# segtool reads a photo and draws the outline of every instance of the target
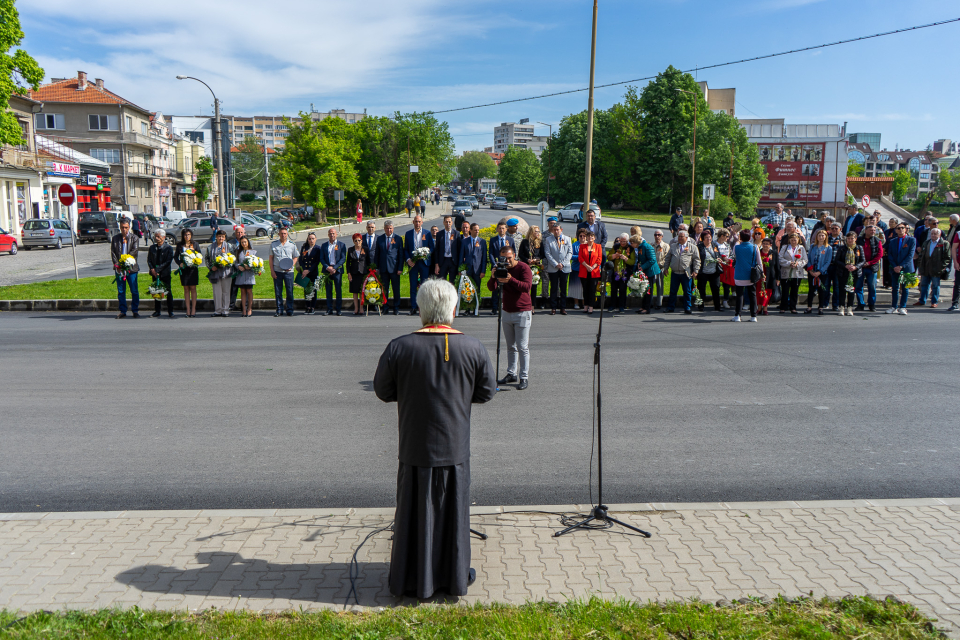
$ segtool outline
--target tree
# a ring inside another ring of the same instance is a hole
[[[479,189],[479,181],[484,178],[492,178],[498,176],[498,168],[496,163],[490,155],[484,152],[476,151],[465,151],[461,157],[457,160],[456,166],[460,179],[465,182],[470,181],[478,191]]]
[[[899,169],[892,174],[894,181],[892,188],[895,202],[902,201],[906,194],[916,187],[917,182],[910,172],[905,169]]]
[[[363,196],[363,188],[359,181],[356,165],[360,158],[360,149],[355,139],[350,125],[341,119],[328,117],[318,122],[313,120],[309,114],[301,112],[299,122],[283,119],[289,133],[283,151],[278,154],[276,169],[280,183],[288,184],[308,204],[314,207],[318,224],[326,221],[325,209],[333,204],[333,190],[343,190]]]
[[[198,203],[206,202],[209,198],[212,190],[212,179],[214,171],[211,160],[208,157],[204,156],[197,160],[195,167],[196,171],[196,179],[194,185]]]
[[[17,47],[11,56],[10,49],[21,44],[24,34],[21,29],[18,12],[14,5],[14,0],[0,0],[0,66],[3,70],[0,74],[0,144],[23,145],[24,133],[16,117],[8,110],[10,96],[26,94],[27,87],[36,91],[46,73],[27,52]]]
[[[411,192],[418,193],[431,186],[448,181],[454,165],[454,144],[446,122],[438,121],[431,113],[395,114],[398,159],[396,179],[400,188],[406,189],[408,178]],[[409,173],[408,165],[418,165],[418,173]]]
[[[543,175],[541,169],[540,162],[532,150],[510,147],[506,151],[499,165],[498,178],[498,189],[509,194],[514,202],[529,202],[537,198],[543,188]]]
[[[864,167],[862,164],[854,162],[849,162],[847,169],[847,177],[860,177],[864,176]]]
[[[232,154],[231,161],[235,170],[236,180],[236,185],[238,189],[258,191],[264,189],[265,185],[264,158],[264,149],[254,136],[248,135]]]
[[[398,157],[397,144],[397,126],[394,120],[384,117],[368,117],[363,119],[353,127],[352,132],[360,150],[360,159],[357,165],[358,177],[367,201],[364,210],[370,215],[386,214],[390,206],[399,207],[397,200],[399,189],[396,161]]]

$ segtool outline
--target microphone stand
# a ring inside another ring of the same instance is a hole
[[[596,390],[598,472],[598,502],[591,510],[590,514],[579,521],[554,534],[553,538],[558,537],[580,528],[588,529],[605,528],[617,524],[641,535],[646,538],[650,538],[653,534],[623,522],[609,515],[607,506],[603,504],[602,495],[602,412],[601,379],[600,375],[602,323],[605,309],[607,277],[609,272],[612,268],[612,263],[608,262],[603,269],[600,280],[601,294],[600,314],[596,341],[594,345],[594,366],[597,385]],[[589,525],[594,521],[603,526]]]

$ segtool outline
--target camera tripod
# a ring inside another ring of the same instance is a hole
[[[597,528],[589,525],[593,522],[615,524],[635,532],[646,538],[651,538],[652,534],[612,517],[602,499],[602,472],[603,468],[602,457],[602,410],[601,381],[600,377],[602,322],[605,309],[607,277],[608,273],[612,268],[612,263],[607,262],[602,271],[600,281],[601,294],[600,313],[597,336],[594,346],[594,372],[596,383],[596,423],[598,466],[598,502],[583,519],[555,533],[553,537],[558,537],[580,528],[587,529]]]

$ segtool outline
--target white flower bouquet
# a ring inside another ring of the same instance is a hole
[[[203,257],[201,253],[191,250],[184,250],[181,255],[181,262],[182,266],[187,267],[196,268],[201,266],[203,262]]]
[[[131,272],[136,267],[137,263],[135,259],[130,254],[124,254],[119,257],[118,263],[114,266],[116,270],[125,274]]]
[[[236,262],[236,258],[233,254],[229,253],[221,253],[216,256],[214,260],[215,263],[218,268],[224,268],[232,266]]]
[[[247,255],[241,264],[246,269],[253,271],[256,276],[262,275],[264,270],[264,263],[263,259],[252,255]]]
[[[372,273],[364,280],[363,293],[363,299],[362,303],[366,305],[374,305],[379,307],[384,304],[383,292],[380,283],[376,277]]]
[[[639,271],[627,281],[628,295],[632,297],[641,297],[645,294],[649,287],[649,281],[643,272]]]
[[[411,258],[415,263],[427,260],[431,254],[430,249],[426,247],[421,247],[412,251]]]
[[[157,300],[161,300],[170,293],[162,284],[158,278],[148,288],[148,293],[153,299]]]

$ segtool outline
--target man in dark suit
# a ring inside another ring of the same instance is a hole
[[[139,318],[139,293],[137,281],[139,267],[137,263],[131,269],[125,273],[119,270],[115,270],[119,305],[119,314],[115,317],[119,319],[126,318],[127,307],[126,298],[126,288],[129,283],[132,299],[132,312],[134,318]],[[119,264],[120,257],[125,254],[132,256],[135,262],[138,258],[139,240],[130,230],[131,226],[129,218],[121,217],[119,223],[120,233],[111,238],[111,257],[114,265]]]
[[[414,228],[406,232],[403,245],[406,262],[409,268],[409,287],[411,308],[410,315],[417,315],[417,306],[416,297],[420,286],[429,277],[432,256],[435,248],[432,236],[422,225],[422,217],[418,214],[413,217]],[[414,251],[426,248],[429,252],[425,259],[418,260],[414,259]]]
[[[397,316],[399,311],[400,277],[403,270],[404,260],[403,239],[393,233],[393,223],[387,220],[384,224],[384,234],[377,238],[376,248],[377,268],[383,291],[385,307],[389,302],[391,286],[393,290],[393,314]]]
[[[174,318],[171,279],[171,265],[174,255],[173,247],[165,241],[167,235],[163,229],[158,228],[154,233],[154,243],[148,250],[148,263],[150,270],[150,275],[159,280],[168,293],[166,294],[168,317]],[[160,317],[162,303],[160,299],[155,299],[155,311],[151,317]]]
[[[460,264],[466,264],[466,274],[474,283],[478,297],[480,294],[479,287],[486,273],[487,261],[487,245],[485,239],[479,237],[479,226],[476,222],[470,225],[470,234],[466,237],[461,239],[459,248]]]
[[[518,248],[513,238],[507,234],[507,225],[502,222],[497,225],[497,235],[492,238],[489,244],[489,256],[491,265],[495,265],[500,256],[501,250],[506,246],[512,247],[516,255]],[[492,314],[497,315],[500,302],[500,296],[499,287],[493,291],[492,300]]]
[[[888,241],[885,254],[888,259],[888,263],[892,271],[892,285],[891,289],[892,307],[885,312],[889,314],[898,313],[902,315],[907,315],[906,305],[907,303],[908,289],[899,284],[900,272],[915,273],[914,260],[916,242],[914,238],[908,235],[906,224],[900,221],[895,230],[895,236]]]
[[[332,293],[334,286],[336,290],[336,306],[335,311],[337,316],[341,316],[342,302],[342,284],[343,266],[346,260],[347,250],[345,244],[337,239],[337,229],[331,228],[328,232],[328,241],[320,247],[320,262],[322,271],[331,279],[326,284],[327,315],[334,315],[334,308],[332,298]]]
[[[362,241],[367,253],[368,264],[376,264],[376,248],[377,244],[376,227],[375,223],[371,221],[366,223],[366,234],[363,235]]]
[[[849,206],[847,217],[844,221],[842,228],[842,235],[845,237],[851,230],[859,233],[863,226],[864,222],[864,217],[855,206]]]
[[[595,237],[595,241],[605,252],[608,236],[604,223],[596,220],[596,212],[589,209],[586,212],[586,219],[577,226],[578,230],[582,228],[586,229],[594,233]]]
[[[459,232],[453,229],[453,217],[446,214],[443,219],[444,229],[437,233],[433,262],[434,266],[434,274],[457,285],[455,280],[460,262],[460,245],[462,239]]]

